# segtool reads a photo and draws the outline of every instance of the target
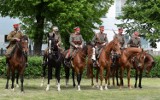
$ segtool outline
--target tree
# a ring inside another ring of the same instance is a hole
[[[125,5],[122,10],[122,15],[117,19],[121,19],[123,22],[124,23],[117,25],[123,27],[127,29],[128,34],[136,30],[140,31],[142,37],[143,37],[150,41],[151,45],[151,46],[156,48],[156,43],[154,42],[158,42],[160,37],[160,0],[127,0]]]
[[[1,16],[4,16],[17,17],[21,19],[23,27],[30,38],[32,38],[34,42],[34,52],[38,54],[40,54],[41,50],[42,42],[44,35],[45,37],[45,32],[48,32],[48,29],[52,27],[51,26],[55,25],[59,27],[60,28],[63,41],[68,41],[69,33],[72,32],[74,26],[80,26],[82,30],[82,34],[85,40],[89,40],[93,35],[93,30],[91,29],[95,28],[95,23],[100,24],[101,24],[101,19],[100,21],[101,16],[105,15],[113,2],[113,0],[10,0],[0,0],[0,12]],[[67,42],[64,42],[64,44],[67,48]]]

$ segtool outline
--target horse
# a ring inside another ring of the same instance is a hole
[[[78,91],[80,91],[81,90],[80,85],[81,80],[84,69],[86,65],[87,51],[87,46],[86,45],[81,48],[77,48],[73,56],[75,56],[71,58],[71,65],[72,66],[68,67],[65,65],[66,80],[66,86],[68,84],[69,76],[69,72],[70,68],[72,68],[72,72],[73,86],[75,87],[76,86],[74,78],[74,74],[76,73],[78,85]],[[64,53],[64,57],[65,55],[67,53]]]
[[[11,89],[15,90],[14,89],[14,84],[15,76],[15,72],[17,69],[17,74],[16,79],[17,77],[17,82],[18,84],[18,79],[20,75],[21,87],[21,92],[24,92],[23,81],[24,83],[24,73],[26,66],[26,61],[27,63],[26,55],[27,57],[26,53],[28,50],[28,37],[25,35],[21,37],[19,42],[16,42],[15,47],[13,51],[12,56],[9,58],[7,58],[8,62],[7,73],[7,78],[6,89],[8,89],[8,87],[10,76],[10,71],[12,74],[11,73],[12,77],[12,80],[11,78],[12,82]]]
[[[43,71],[41,86],[43,86],[44,82],[44,78],[46,74],[45,69],[46,71],[46,67],[48,67],[48,81],[46,89],[46,91],[48,91],[50,87],[50,79],[52,79],[52,69],[55,68],[55,75],[57,82],[57,89],[58,91],[62,90],[60,88],[60,73],[62,61],[62,55],[57,45],[56,46],[56,42],[54,38],[49,38],[48,47],[48,53],[44,54],[43,59],[42,69]]]
[[[62,55],[63,53],[63,63],[65,74],[66,83],[66,87],[68,87],[69,79],[70,74],[70,70],[72,70],[72,74],[73,86],[74,88],[76,86],[75,81],[75,73],[73,69],[70,61],[68,61],[70,62],[66,61],[65,57],[69,50],[64,50],[66,51],[63,51]]]
[[[93,73],[93,69],[97,70],[96,71],[96,76],[97,88],[98,86],[98,77],[99,71],[99,67],[98,67],[94,64],[92,59],[93,49],[91,48],[95,47],[89,42],[88,44],[87,42],[87,52],[88,56],[87,65],[87,77],[90,78],[91,78],[91,86],[94,87],[94,83],[93,80],[94,82],[93,77],[94,77]]]
[[[123,85],[123,79],[124,69],[127,69],[127,73],[128,87],[131,88],[130,81],[130,72],[132,64],[131,60],[132,62],[132,57],[134,57],[137,53],[141,53],[141,58],[142,57],[145,57],[143,56],[142,56],[143,52],[144,52],[142,48],[129,47],[131,48],[126,48],[122,50],[122,53],[119,59],[118,58],[118,62],[120,66],[120,89]],[[138,65],[139,67],[144,65],[143,64],[144,61],[140,62],[138,62]]]
[[[146,70],[147,75],[155,64],[155,62],[153,56],[152,56],[149,54],[145,52],[142,54],[137,55],[135,61],[133,63],[134,69],[136,70],[135,75],[136,73],[135,78],[135,83],[134,87],[137,88],[137,81],[139,76],[139,83],[138,87],[141,88],[142,88],[141,81],[142,83],[142,75],[145,68]],[[138,66],[137,64],[137,60],[140,60],[144,62],[144,64],[142,66]],[[146,58],[143,58],[144,57]]]
[[[99,67],[93,67],[93,62],[91,58],[93,50],[92,52],[92,45],[88,46],[88,57],[87,66],[88,64],[87,72],[88,74],[91,78],[91,83],[92,87],[94,85],[93,80],[93,68],[96,68],[97,72],[96,73],[96,77],[97,87],[99,87],[98,84],[98,76],[100,73],[100,77],[101,83],[100,90],[103,90],[102,86],[103,76],[103,72],[105,68],[106,70],[106,76],[105,80],[106,84],[109,77],[110,70],[111,60],[111,51],[117,52],[115,53],[119,55],[121,54],[120,50],[120,46],[119,42],[117,38],[115,38],[115,39],[111,41],[111,42],[107,44],[103,47],[99,58],[98,61],[100,65]],[[109,89],[107,87],[107,83],[105,86],[105,89]]]

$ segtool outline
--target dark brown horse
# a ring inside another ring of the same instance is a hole
[[[121,54],[119,41],[115,38],[115,39],[111,41],[111,42],[107,44],[103,47],[99,58],[98,61],[100,65],[98,69],[97,67],[96,80],[98,84],[98,76],[100,73],[100,82],[101,80],[100,86],[100,90],[103,90],[102,85],[103,80],[103,76],[104,70],[106,70],[105,83],[105,89],[108,89],[107,85],[107,81],[109,78],[110,73],[111,59],[111,51],[113,51],[117,53],[119,55]],[[92,60],[90,59],[88,59],[88,68],[90,72],[91,80],[92,78],[92,86],[93,84],[93,67],[91,63],[92,63]]]
[[[127,48],[123,50],[122,49],[122,54],[120,58],[119,57],[118,62],[120,66],[120,89],[122,85],[123,87],[123,80],[124,70],[127,69],[127,75],[128,83],[128,87],[131,88],[130,81],[130,71],[132,66],[132,62],[131,62],[133,57],[138,53],[143,53],[143,49],[139,48],[138,48],[130,47],[132,48]],[[142,66],[144,64],[140,64],[144,62],[143,61],[140,63],[139,61],[138,66]]]
[[[21,92],[25,91],[24,90],[23,87],[24,77],[24,73],[26,65],[26,53],[28,50],[28,37],[24,35],[20,40],[20,42],[16,42],[16,43],[13,53],[12,57],[8,59],[7,75],[7,78],[6,89],[8,89],[8,85],[10,77],[10,71],[12,74],[12,85],[11,87],[14,91],[14,86],[15,74],[16,69],[18,73],[17,74],[17,80],[20,74],[21,88]]]
[[[142,54],[140,53],[138,54],[133,62],[134,70],[135,68],[136,72],[135,75],[136,73],[135,78],[135,83],[134,87],[137,88],[137,81],[139,76],[139,83],[138,87],[141,88],[142,88],[141,81],[142,83],[142,75],[144,70],[146,70],[147,75],[155,64],[155,62],[153,56],[152,56],[149,54],[145,52],[143,53]],[[139,61],[143,61],[145,63],[141,66],[138,66],[137,63]]]
[[[42,87],[44,83],[44,78],[46,74],[46,68],[48,68],[48,83],[46,89],[46,91],[48,91],[50,87],[50,81],[52,78],[53,68],[55,68],[55,75],[57,83],[57,89],[58,91],[62,90],[60,88],[60,73],[62,61],[62,54],[59,49],[54,38],[49,38],[48,41],[49,41],[48,46],[48,52],[45,53],[43,57],[43,62],[42,67],[43,75],[42,75],[43,77],[41,85]]]

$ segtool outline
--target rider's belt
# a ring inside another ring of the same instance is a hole
[[[82,43],[82,41],[74,41],[72,42],[76,45],[81,45]]]

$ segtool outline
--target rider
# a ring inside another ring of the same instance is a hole
[[[61,48],[62,42],[61,43],[61,38],[58,27],[57,26],[53,26],[52,28],[52,32],[48,33],[47,36],[48,40],[50,39],[54,39],[58,48],[60,51],[61,52],[64,50]],[[49,47],[47,47],[44,51],[44,57],[43,64],[41,65],[46,65],[47,63],[47,56],[49,52]],[[48,41],[48,42],[49,42],[50,41]]]
[[[139,36],[139,32],[135,31],[130,39],[127,44],[128,47],[138,47],[136,48],[140,47],[141,49],[141,41]]]
[[[50,39],[54,38],[55,41],[57,46],[61,53],[63,50],[61,47],[62,44],[61,39],[60,33],[58,32],[59,30],[57,26],[53,26],[52,28],[52,32],[48,33],[47,35],[48,39]],[[48,54],[48,52],[49,48],[47,47],[44,52],[44,54]],[[48,40],[48,42],[49,42],[49,41]]]
[[[93,45],[94,45],[96,46],[92,48],[93,50],[92,59],[95,64],[95,61],[98,67],[99,65],[98,60],[97,60],[99,57],[101,49],[105,44],[108,44],[108,41],[107,34],[104,33],[104,26],[100,26],[99,28],[100,32],[95,34],[95,35],[92,40],[93,41]]]
[[[71,34],[69,39],[70,47],[69,51],[67,53],[65,58],[66,58],[69,62],[70,58],[72,58],[75,53],[75,50],[78,48],[82,48],[84,43],[84,41],[82,35],[80,33],[80,27],[75,27],[74,29],[74,33]]]
[[[140,47],[141,49],[141,41],[139,36],[139,32],[135,31],[130,39],[127,44],[128,47],[134,47],[139,48]],[[132,62],[136,61],[133,59],[135,59],[135,55],[131,60]]]
[[[118,34],[115,34],[114,38],[118,38],[119,41],[121,45],[121,48],[123,48],[125,43],[125,39],[123,33],[122,35],[123,31],[123,28],[119,28],[118,30]]]
[[[17,42],[19,42],[21,37],[24,35],[19,29],[19,24],[14,24],[13,26],[14,30],[9,33],[7,37],[7,41],[8,39],[10,43],[9,44],[6,48],[7,48],[5,56],[6,56],[6,62],[8,65],[8,61],[11,57],[13,53],[16,43]],[[27,54],[25,52],[26,62],[28,59],[27,58]],[[27,61],[26,63],[26,67],[28,65]]]
[[[115,38],[117,38],[120,43],[121,49],[125,48],[124,47],[125,41],[124,35],[122,34],[123,32],[123,28],[118,28],[118,34],[115,33],[114,39]],[[112,52],[112,62],[113,62],[111,66],[115,66],[116,62],[116,61],[118,58],[117,54],[113,51]]]

